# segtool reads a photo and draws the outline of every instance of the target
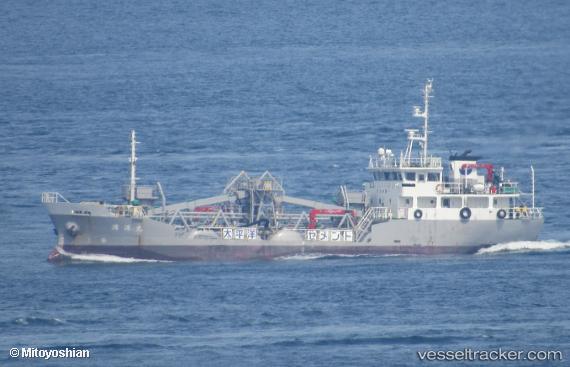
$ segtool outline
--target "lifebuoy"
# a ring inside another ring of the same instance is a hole
[[[417,219],[421,219],[423,215],[423,212],[419,209],[418,209],[414,211],[414,217]]]
[[[437,186],[436,184],[435,190],[436,188],[436,192],[441,193],[442,193],[444,188],[443,184],[438,184]]]
[[[497,211],[497,216],[499,219],[503,219],[505,218],[507,214],[505,210],[503,209],[501,209]]]
[[[471,212],[470,208],[466,207],[465,207],[461,209],[459,214],[461,218],[466,220],[470,218],[472,213]]]

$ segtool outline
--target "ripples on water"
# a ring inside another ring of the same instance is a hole
[[[307,365],[408,365],[416,363],[415,350],[510,347],[563,349],[569,357],[568,260],[570,256],[566,184],[569,169],[569,7],[565,1],[553,1],[547,5],[520,2],[463,4],[426,1],[418,3],[358,2],[156,2],[6,2],[0,5],[0,135],[1,218],[0,253],[0,364],[8,364],[7,350],[12,346],[89,347],[94,357],[85,365]],[[49,219],[39,204],[41,191],[57,190],[73,200],[116,199],[128,174],[128,131],[136,127],[140,141],[139,175],[148,183],[160,179],[170,201],[218,194],[230,176],[244,169],[258,173],[268,169],[283,179],[288,194],[329,201],[340,183],[356,188],[367,178],[367,158],[383,143],[396,152],[403,147],[403,129],[421,125],[411,117],[412,105],[421,103],[420,88],[427,77],[434,77],[431,150],[442,155],[468,148],[506,168],[509,175],[527,181],[531,162],[536,168],[538,203],[546,208],[546,224],[540,242],[499,244],[473,256],[295,256],[271,262],[229,263],[173,263],[141,262],[95,254],[73,259],[63,267],[44,262],[55,243]]]

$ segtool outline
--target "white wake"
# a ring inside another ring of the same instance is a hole
[[[293,261],[316,260],[329,258],[333,259],[340,258],[359,258],[378,257],[399,256],[401,255],[395,254],[380,255],[370,254],[335,254],[313,253],[308,253],[306,254],[296,254],[283,256],[275,258],[275,260],[286,261],[292,260]]]
[[[547,240],[545,241],[521,241],[502,243],[486,248],[480,249],[477,253],[477,255],[513,252],[530,252],[553,251],[568,249],[570,249],[570,242],[563,242],[552,240]]]
[[[109,263],[134,263],[149,262],[153,263],[158,262],[169,262],[164,260],[141,259],[133,258],[129,258],[112,255],[102,254],[76,254],[65,251],[62,247],[56,247],[56,250],[59,254],[72,261],[84,262]]]
[[[295,261],[314,260],[323,258],[327,256],[328,255],[315,253],[310,253],[308,254],[300,254],[288,255],[275,258],[275,260],[282,261],[286,261],[291,260]]]

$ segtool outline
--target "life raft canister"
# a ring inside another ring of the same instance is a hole
[[[418,209],[414,211],[414,218],[419,219],[421,219],[423,215],[423,212],[419,209]]]
[[[472,213],[471,212],[470,208],[466,207],[465,207],[461,209],[459,214],[462,219],[466,220],[470,218]]]
[[[501,209],[497,211],[497,218],[502,219],[504,219],[505,218],[507,214],[505,210],[503,209]]]

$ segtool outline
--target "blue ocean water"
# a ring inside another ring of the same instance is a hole
[[[502,348],[561,350],[570,359],[570,249],[567,183],[570,170],[570,5],[565,1],[399,1],[144,1],[5,1],[0,6],[0,365],[40,365],[39,361],[10,359],[9,347],[83,347],[91,350],[92,358],[81,361],[50,361],[54,365],[331,366],[416,365],[416,351]],[[357,189],[367,177],[367,159],[381,144],[398,151],[404,147],[404,129],[421,125],[411,117],[412,105],[421,104],[420,90],[426,78],[434,78],[431,151],[443,155],[468,149],[505,168],[508,175],[524,181],[528,192],[529,164],[536,168],[538,205],[545,207],[546,221],[540,242],[499,245],[488,253],[470,256],[420,257],[301,257],[269,262],[221,263],[181,263],[133,262],[100,256],[61,267],[45,262],[56,241],[50,222],[40,203],[41,191],[58,191],[73,200],[119,199],[121,185],[128,179],[128,130],[136,128],[140,141],[139,176],[146,182],[162,181],[169,202],[218,194],[228,179],[243,169],[257,174],[267,169],[283,179],[288,194],[328,201],[342,183]]]

